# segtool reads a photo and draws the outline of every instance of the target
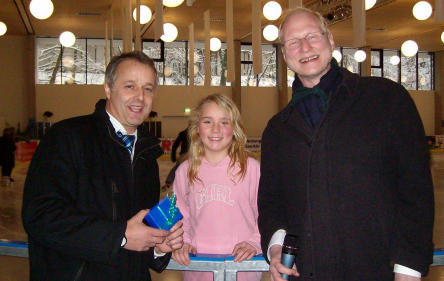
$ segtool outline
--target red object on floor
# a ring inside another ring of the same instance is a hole
[[[15,157],[17,161],[30,161],[38,145],[38,140],[32,140],[28,142],[22,141],[16,143],[17,148],[15,153]]]

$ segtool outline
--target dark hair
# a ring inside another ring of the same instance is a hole
[[[157,87],[158,74],[155,66],[154,61],[144,53],[141,51],[133,51],[131,52],[123,53],[119,55],[112,58],[107,67],[105,73],[105,82],[112,90],[114,83],[116,79],[116,72],[118,67],[121,62],[128,60],[135,60],[150,67],[154,71],[155,77],[155,82]]]

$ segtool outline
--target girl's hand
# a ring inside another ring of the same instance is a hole
[[[232,255],[235,256],[234,261],[237,262],[241,262],[246,259],[249,260],[258,253],[257,252],[256,250],[253,246],[248,243],[244,241],[237,244],[235,246],[232,252]]]
[[[173,259],[177,262],[182,265],[188,266],[190,262],[189,253],[197,254],[196,253],[196,249],[191,245],[187,243],[184,243],[182,248],[178,249],[173,251],[172,256]]]

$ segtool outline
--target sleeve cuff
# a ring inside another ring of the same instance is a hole
[[[397,264],[395,264],[394,267],[394,273],[398,273],[415,277],[421,278],[421,273],[417,271],[407,267]]]
[[[154,257],[155,259],[161,257],[165,256],[167,254],[165,253],[157,253],[155,248],[154,247],[153,254],[154,252]]]
[[[270,260],[270,252],[269,254],[270,248],[274,245],[278,245],[282,246],[286,235],[286,231],[284,229],[280,229],[276,231],[271,238],[269,244],[268,243],[267,256],[268,260]]]

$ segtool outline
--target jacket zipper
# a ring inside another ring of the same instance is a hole
[[[76,274],[74,279],[73,280],[73,281],[77,281],[81,279],[80,278],[86,265],[86,261],[83,261],[79,269]]]

